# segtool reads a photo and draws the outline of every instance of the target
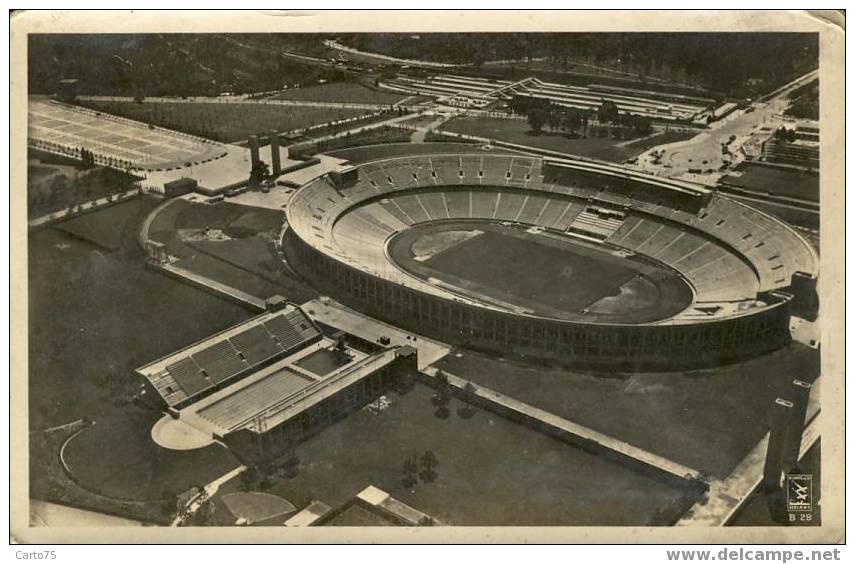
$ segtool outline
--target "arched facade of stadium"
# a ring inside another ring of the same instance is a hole
[[[603,163],[504,155],[447,154],[386,159],[363,164],[346,174],[330,174],[307,183],[294,195],[287,210],[289,228],[282,244],[292,265],[305,273],[323,290],[362,311],[398,326],[470,347],[596,367],[631,370],[691,368],[716,365],[769,352],[790,343],[789,324],[792,306],[815,301],[817,253],[800,235],[774,217],[691,184],[657,178]],[[592,306],[565,312],[546,312],[471,292],[403,267],[390,251],[390,242],[412,229],[479,221],[574,244],[648,264],[674,274],[692,291],[689,301],[659,317],[646,312],[626,316],[614,309],[605,315]]]

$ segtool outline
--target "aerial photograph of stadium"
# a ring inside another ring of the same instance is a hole
[[[799,32],[289,33],[30,33],[27,38],[26,195],[27,201],[28,461],[30,526],[280,527],[468,526],[809,527],[822,525],[820,411],[820,34]]]

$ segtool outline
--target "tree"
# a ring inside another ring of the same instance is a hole
[[[254,185],[259,184],[270,177],[269,167],[264,161],[260,161],[254,165],[250,173],[250,183]]]
[[[457,411],[457,413],[461,418],[468,419],[472,417],[476,412],[474,405],[471,403],[475,400],[477,388],[470,382],[468,380],[463,389],[465,396],[466,404]]]
[[[401,484],[406,488],[412,488],[417,482],[416,474],[418,471],[418,466],[415,455],[414,457],[409,457],[404,461],[402,469],[404,477]]]
[[[620,115],[617,105],[613,101],[603,100],[601,106],[598,111],[598,121],[605,123],[613,123],[619,121]]]
[[[532,132],[537,135],[541,133],[543,126],[547,120],[548,116],[546,110],[539,108],[534,108],[529,111],[527,118],[528,124],[531,128]]]
[[[441,418],[446,418],[448,415],[447,405],[450,401],[451,395],[450,390],[450,386],[447,375],[439,369],[436,374],[436,381],[437,383],[436,390],[431,399],[432,403],[439,408],[436,413],[436,415]]]
[[[419,475],[424,482],[431,482],[435,480],[437,476],[436,469],[440,463],[435,455],[430,449],[421,455],[421,462],[422,470]]]
[[[170,520],[174,517],[178,508],[177,491],[171,488],[164,488],[161,492],[159,507],[161,514],[165,519]]]
[[[561,121],[561,117],[554,112],[549,112],[546,117],[548,126],[550,130],[554,132],[556,128],[560,127]]]

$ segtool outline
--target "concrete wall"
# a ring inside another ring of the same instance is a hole
[[[290,264],[312,279],[322,290],[365,313],[397,326],[431,336],[450,343],[503,354],[515,353],[574,365],[623,370],[674,370],[715,366],[767,353],[789,344],[790,296],[769,293],[763,296],[774,304],[753,314],[680,325],[617,325],[593,324],[526,317],[455,302],[409,288],[358,270],[325,255],[289,231],[284,245]]]
[[[226,435],[221,440],[245,463],[256,464],[282,456],[298,444],[332,424],[375,400],[389,389],[417,372],[417,354],[399,355],[393,361],[351,385],[341,389],[327,397],[322,401],[261,434],[246,429],[242,429]]]

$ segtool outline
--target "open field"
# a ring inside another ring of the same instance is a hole
[[[635,156],[647,149],[658,144],[691,138],[694,134],[674,132],[667,134],[667,138],[657,138],[657,136],[620,146],[621,141],[605,137],[592,137],[571,139],[557,132],[553,133],[545,130],[539,135],[532,134],[526,120],[512,119],[471,117],[459,117],[451,120],[442,126],[443,131],[465,134],[571,154],[616,162],[622,162]]]
[[[213,479],[220,470],[233,464],[233,456],[219,447],[191,454],[168,452],[154,445],[149,436],[150,427],[160,415],[130,402],[140,386],[131,373],[134,368],[251,316],[249,311],[145,268],[135,237],[140,221],[158,201],[143,199],[107,208],[83,217],[101,224],[87,234],[97,245],[54,228],[31,233],[29,241],[29,299],[30,427],[37,430],[87,416],[96,423],[72,441],[66,452],[75,477],[88,488],[126,499],[160,499],[163,488],[183,488],[190,483]],[[106,250],[117,241],[112,232],[103,241],[103,224],[109,224],[112,217],[121,243],[115,251]],[[128,211],[133,206],[139,213],[135,216]]]
[[[182,258],[175,265],[241,290],[262,299],[279,294],[294,302],[301,303],[316,297],[316,293],[289,273],[272,248],[271,240],[285,216],[280,211],[234,204],[226,202],[213,205],[191,203],[184,200],[177,200],[161,211],[152,222],[150,233],[152,239],[166,244],[169,253]],[[188,234],[197,234],[205,228],[222,231],[226,240],[188,240]]]
[[[361,130],[359,132],[330,139],[314,140],[309,140],[298,143],[289,147],[289,154],[293,159],[301,155],[306,156],[314,155],[318,153],[333,154],[342,149],[365,146],[374,146],[380,144],[392,144],[409,143],[412,135],[412,131],[403,127],[385,125]],[[381,116],[377,118],[384,121],[388,116]]]
[[[421,115],[417,115],[412,118],[403,121],[400,123],[415,127],[425,127],[430,125],[440,119],[440,116],[427,114],[423,114]]]
[[[435,365],[439,368],[619,439],[698,470],[720,477],[726,476],[768,430],[767,416],[780,390],[796,377],[812,382],[819,374],[819,352],[795,342],[788,347],[760,358],[719,368],[676,373],[586,373],[526,363],[517,360],[494,358],[464,350],[446,357]]]
[[[307,106],[290,106],[256,103],[143,102],[88,101],[87,106],[97,110],[139,121],[224,142],[244,141],[250,134],[263,133],[271,129],[281,132],[292,131],[330,122],[363,115],[365,110],[342,108]]]
[[[742,163],[736,169],[739,175],[728,175],[722,178],[720,182],[726,184],[733,185],[749,191],[802,199],[815,202],[819,202],[819,175],[788,169],[748,163]]]
[[[358,103],[390,105],[404,99],[408,95],[372,89],[356,82],[335,82],[332,83],[303,87],[286,91],[273,97],[273,99],[284,100],[323,102]]]
[[[30,473],[29,494],[31,500],[45,500],[60,504],[64,507],[93,510],[101,514],[126,517],[148,523],[168,524],[168,515],[161,500],[127,500],[117,499],[91,491],[80,485],[69,476],[62,465],[60,455],[62,445],[77,433],[87,428],[89,424],[82,420],[65,426],[47,431],[35,431],[29,435],[29,468],[38,470]],[[75,520],[79,519],[81,515],[75,514]],[[95,518],[103,516],[96,514]],[[99,525],[105,523],[96,521]]]
[[[118,251],[125,245],[132,245],[134,232],[139,225],[141,215],[150,211],[157,201],[144,197],[138,198],[112,206],[110,213],[88,213],[58,224],[56,228],[73,236],[109,251]]]
[[[449,406],[451,414],[446,420],[435,417],[429,388],[419,385],[403,396],[393,393],[386,395],[392,405],[375,416],[363,409],[298,446],[299,471],[294,478],[277,480],[270,491],[302,508],[315,498],[335,507],[351,498],[369,484],[377,486],[398,499],[449,524],[464,525],[635,525],[670,522],[686,509],[690,494],[684,487],[654,479],[481,410],[467,420],[456,414],[462,404],[454,399]],[[435,481],[425,482],[422,478],[414,487],[404,487],[402,467],[407,458],[432,450],[439,462]]]
[[[76,481],[89,490],[113,497],[140,500],[158,500],[196,485],[204,485],[238,466],[239,462],[226,448],[216,443],[200,449],[179,451],[162,448],[153,441],[150,435],[151,427],[163,414],[128,404],[113,419],[100,421],[73,439],[65,449],[65,458]],[[107,455],[112,463],[106,464],[102,461]]]
[[[408,230],[391,241],[389,247],[389,255],[406,270],[425,280],[437,279],[474,296],[522,307],[536,314],[564,319],[574,319],[588,316],[587,309],[605,297],[617,302],[606,313],[611,321],[641,322],[664,318],[683,309],[691,303],[691,290],[674,274],[628,258],[614,256],[601,249],[577,244],[565,238],[561,240],[487,222],[459,222],[453,225],[453,229],[476,229],[483,232],[445,247],[425,260],[417,260],[413,255],[413,246],[447,232],[450,227],[446,223]],[[636,291],[626,294],[621,292],[622,286],[643,276],[645,285],[635,284]]]

